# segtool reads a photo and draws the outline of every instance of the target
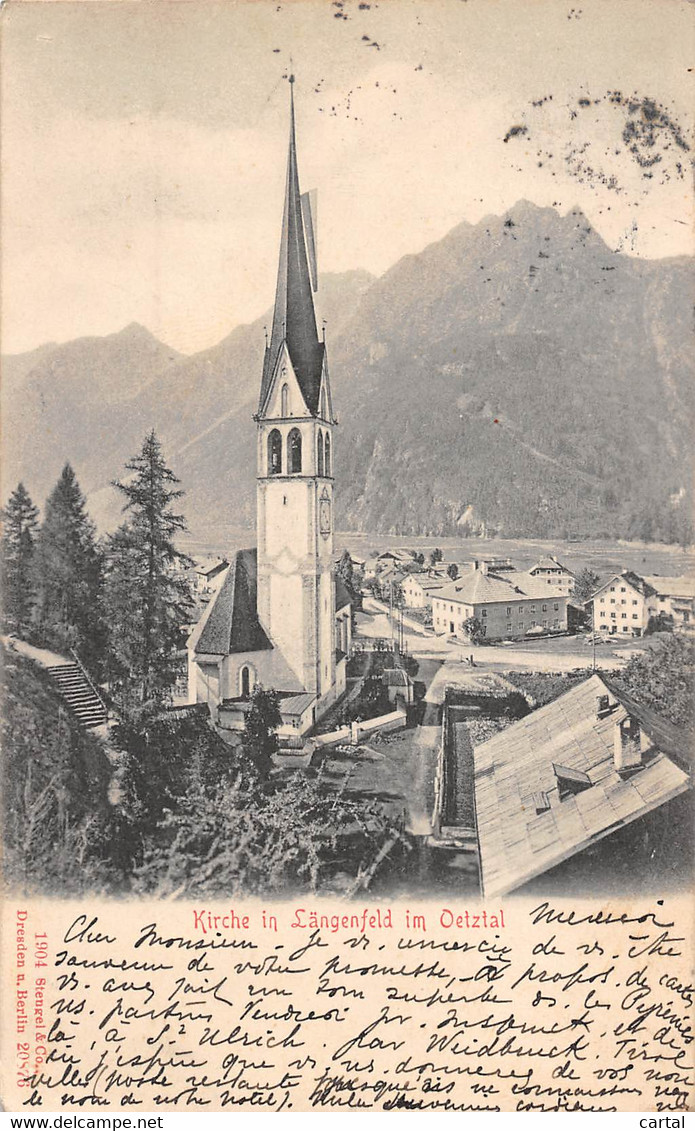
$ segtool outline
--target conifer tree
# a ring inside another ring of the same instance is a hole
[[[23,634],[29,626],[34,599],[33,563],[38,523],[38,509],[33,503],[24,485],[21,481],[10,497],[2,515],[3,521],[2,552],[2,587],[3,625],[6,630]]]
[[[87,513],[85,500],[72,468],[68,462],[46,503],[44,519],[39,532],[35,551],[33,572],[36,595],[32,619],[35,635],[41,643],[61,651],[75,650],[89,669],[98,670],[102,659],[103,633],[100,604],[101,586],[101,557],[96,538],[95,527]]]
[[[113,484],[124,497],[125,522],[109,540],[107,548],[106,589],[105,599],[109,633],[109,678],[113,692],[123,708],[133,710],[160,704],[168,699],[178,674],[183,643],[181,627],[188,617],[192,603],[189,580],[186,572],[191,560],[175,547],[175,536],[186,531],[185,519],[171,507],[184,493],[176,487],[179,481],[164,461],[158,439],[153,430],[145,439],[141,452],[125,465],[129,478]]]

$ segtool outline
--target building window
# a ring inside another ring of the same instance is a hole
[[[289,388],[287,384],[283,384],[281,391],[281,417],[288,417],[289,392]]]
[[[482,636],[486,636],[487,630],[487,626],[485,625],[483,626],[482,627]]]
[[[268,465],[268,475],[278,475],[282,473],[282,438],[279,430],[273,429],[269,434],[267,443]]]
[[[511,611],[512,613],[511,607],[507,607],[506,610],[506,615],[509,616],[511,615]]]
[[[302,440],[300,432],[297,428],[293,428],[290,432],[288,438],[288,451],[289,473],[294,474],[301,473],[302,469]]]
[[[636,599],[633,599],[632,601],[632,605],[635,606],[637,606],[638,602]]]
[[[511,623],[507,623],[506,627],[506,631],[509,632],[513,631],[512,630],[512,625]]]
[[[622,604],[620,605],[625,605],[627,603],[626,599],[622,598],[620,602]]]
[[[610,616],[611,616],[612,619],[617,619],[617,615],[616,612],[611,612]]]
[[[518,625],[519,629],[523,629],[524,627],[524,623],[523,621],[519,621]]]
[[[318,433],[317,450],[317,470],[318,476],[322,477],[324,474],[324,457],[323,434],[320,429]]]
[[[609,591],[611,592],[615,592],[615,587],[613,586],[611,586]]]
[[[483,609],[481,613],[482,618],[486,618],[487,616],[487,610],[485,609]]]
[[[547,612],[547,606],[548,605],[544,604],[542,606],[542,612]]]
[[[632,619],[634,620],[639,619],[638,616],[638,614],[633,613],[632,615]]]
[[[623,626],[622,629],[623,632],[627,632],[629,631],[628,626]]]
[[[600,603],[605,603],[605,598],[601,597],[600,599]]]
[[[554,603],[554,607],[553,605],[554,611],[559,611],[559,603]]]
[[[626,613],[622,613],[621,615],[621,619],[627,619],[627,615]]]
[[[625,593],[626,592],[626,588],[625,587],[621,587],[620,590],[621,593]]]
[[[239,675],[239,688],[240,694],[243,699],[249,699],[254,686],[254,676],[251,668],[247,664],[241,668]]]
[[[331,445],[329,433],[326,433],[324,442],[325,450],[325,473],[327,477],[331,477]]]
[[[327,405],[327,400],[325,386],[321,390],[321,415],[324,420],[328,420]]]
[[[614,598],[611,598],[610,601],[611,604],[615,604],[616,602]]]

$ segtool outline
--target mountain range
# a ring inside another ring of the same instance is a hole
[[[467,534],[487,530],[511,536],[600,536],[676,540],[687,539],[692,508],[690,454],[695,406],[691,349],[692,261],[686,257],[657,261],[635,259],[609,249],[577,207],[565,214],[520,200],[506,215],[459,226],[420,253],[404,258],[377,280],[361,270],[320,278],[320,315],[325,319],[333,398],[339,421],[336,449],[336,521],[339,528],[388,533]],[[189,357],[177,353],[136,323],[113,335],[48,346],[3,359],[4,443],[3,496],[22,478],[36,502],[42,503],[67,459],[73,464],[97,524],[106,529],[117,524],[119,502],[110,484],[153,426],[161,438],[166,459],[182,480],[189,527],[198,538],[219,542],[225,529],[254,525],[255,428],[252,420],[260,382],[266,317],[236,329],[218,345]]]

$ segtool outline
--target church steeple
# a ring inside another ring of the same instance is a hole
[[[315,416],[318,409],[325,346],[318,337],[312,291],[316,289],[317,282],[314,232],[309,195],[300,193],[296,146],[293,88],[294,78],[290,75],[290,136],[277,284],[270,342],[265,352],[259,407],[259,413],[263,412],[280,351],[286,342],[290,359],[309,412]]]

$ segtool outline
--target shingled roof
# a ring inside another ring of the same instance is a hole
[[[475,796],[483,891],[487,897],[511,892],[611,833],[683,793],[690,785],[688,751],[689,739],[654,712],[643,707],[602,677],[593,676],[475,748]],[[652,744],[638,773],[623,777],[615,766],[614,727],[627,716],[636,720]],[[562,792],[559,777],[574,775],[581,789]],[[617,706],[604,713],[596,710],[599,696],[609,696]]]
[[[201,624],[195,650],[196,654],[224,655],[237,652],[248,652],[271,649],[272,645],[259,621],[257,610],[257,550],[253,548],[237,551],[215,599],[211,603]]]
[[[312,292],[316,287],[310,268],[308,249],[312,252],[312,266],[315,266],[315,242],[309,196],[300,194],[296,148],[294,102],[291,94],[289,151],[275,303],[270,341],[265,353],[259,405],[259,412],[263,412],[282,346],[286,343],[293,368],[309,411],[315,415],[318,410],[325,346],[318,338]],[[291,75],[290,88],[292,93],[294,79]]]

